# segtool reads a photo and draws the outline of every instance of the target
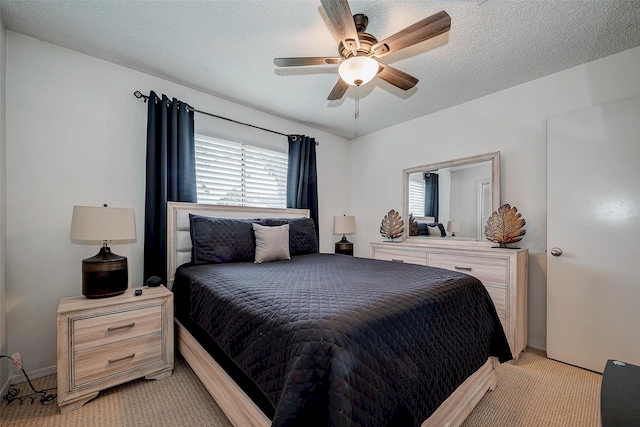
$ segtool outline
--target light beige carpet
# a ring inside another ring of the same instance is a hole
[[[57,402],[44,407],[38,403],[0,403],[0,424],[4,427],[137,427],[192,426],[231,427],[229,422],[183,359],[178,355],[173,376],[160,381],[138,380],[103,391],[96,398],[77,410],[63,415],[59,413]],[[547,359],[544,352],[528,349],[520,358],[517,364],[508,363],[500,366],[498,372],[498,388],[487,394],[466,420],[464,426],[511,427],[520,426],[599,427],[599,396],[601,375]],[[52,375],[32,381],[37,390],[56,386],[56,376]],[[31,391],[26,382],[19,385],[23,395]]]
[[[177,355],[173,375],[160,381],[139,379],[100,392],[97,397],[78,409],[61,415],[56,400],[53,404],[44,406],[37,402],[32,404],[15,402],[8,404],[3,401],[0,407],[0,426],[5,427],[140,427],[191,426],[232,427],[230,423],[205,389],[183,358]],[[52,375],[32,381],[37,390],[56,387],[56,376]],[[27,383],[21,383],[19,388],[27,395],[31,392]]]
[[[498,384],[495,390],[486,394],[466,420],[462,427],[486,427],[509,426],[536,427],[600,427],[600,388],[603,375],[545,358],[547,353],[529,348],[520,357],[516,365],[511,362],[500,365],[498,369]]]

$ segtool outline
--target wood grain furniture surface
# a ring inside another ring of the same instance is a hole
[[[58,404],[62,413],[77,409],[96,396],[102,390],[137,378],[162,379],[171,375],[174,363],[173,294],[163,286],[151,288],[133,288],[118,296],[98,299],[88,299],[83,296],[61,298],[57,312],[57,362]],[[142,295],[136,297],[135,290],[142,290]]]
[[[177,345],[180,352],[235,427],[266,427],[271,425],[271,421],[215,360],[180,322],[176,320],[177,332]],[[239,218],[283,218],[308,217],[308,211],[289,209],[269,209],[223,206],[202,205],[187,203],[169,202],[167,214],[168,222],[167,238],[168,256],[168,266],[167,277],[172,285],[176,269],[181,263],[189,261],[188,256],[191,250],[191,244],[189,238],[189,213],[214,217]],[[459,426],[488,390],[493,390],[497,383],[496,367],[498,363],[496,357],[490,357],[485,364],[460,385],[451,395],[422,425],[424,427]]]
[[[370,256],[375,259],[424,265],[462,272],[478,278],[484,285],[492,299],[506,335],[515,361],[527,345],[527,311],[528,249],[503,249],[471,244],[465,246],[465,241],[461,240],[453,244],[441,245],[437,243],[419,242],[383,242],[370,244]],[[448,243],[454,239],[447,239]]]

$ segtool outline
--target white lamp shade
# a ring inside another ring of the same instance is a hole
[[[347,59],[339,64],[338,71],[340,76],[344,81],[350,85],[354,85],[358,86],[369,82],[377,75],[379,68],[377,61],[372,58],[364,56],[356,56]]]
[[[460,224],[458,221],[452,220],[447,222],[447,231],[450,231],[454,233],[460,231]]]
[[[333,234],[352,234],[356,232],[355,216],[334,216],[334,227]]]
[[[132,240],[136,238],[134,209],[128,208],[93,207],[81,206],[74,206],[73,211],[70,235],[70,240],[102,241],[121,240]]]

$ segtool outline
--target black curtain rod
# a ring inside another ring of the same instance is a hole
[[[286,134],[276,131],[257,126],[250,124],[238,121],[217,115],[210,113],[198,110],[192,107],[189,107],[195,112],[213,117],[231,122],[242,125],[258,129],[276,134],[289,137],[293,135]],[[139,99],[143,99],[146,103],[149,97],[145,95],[139,91],[135,91],[134,96]],[[318,143],[315,144],[318,145]]]

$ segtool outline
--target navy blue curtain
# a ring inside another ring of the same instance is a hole
[[[424,174],[425,190],[425,216],[435,218],[434,222],[438,222],[439,195],[438,180],[438,174],[428,172]]]
[[[170,101],[164,94],[161,99],[152,90],[148,100],[145,218],[144,275],[145,282],[150,276],[160,276],[166,285],[167,247],[167,216],[166,207],[168,201],[189,202],[197,202],[195,170],[194,113],[192,108],[174,98]]]
[[[309,209],[311,218],[314,220],[317,236],[319,231],[318,216],[318,200],[317,179],[316,156],[316,143],[315,139],[302,135],[288,135],[288,141],[289,145],[288,158],[287,191],[287,208],[296,208]]]

